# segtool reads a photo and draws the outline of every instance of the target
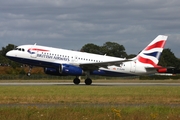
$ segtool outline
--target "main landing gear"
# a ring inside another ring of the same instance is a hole
[[[87,85],[91,85],[92,84],[92,80],[90,78],[86,78],[85,81],[86,86]],[[76,79],[75,77],[73,81],[74,83],[74,84],[78,85],[80,82],[80,80],[77,76]]]
[[[73,81],[74,83],[74,84],[78,85],[80,82],[80,80],[77,76],[76,79],[75,77]]]
[[[90,72],[88,71],[86,71],[86,76],[87,78],[85,80],[85,84],[87,85],[91,85],[92,81],[90,78]]]
[[[92,81],[90,78],[86,78],[85,81],[86,86],[87,85],[91,85]]]

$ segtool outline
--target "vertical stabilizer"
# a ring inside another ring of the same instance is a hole
[[[168,37],[169,36],[162,35],[158,35],[152,42],[137,55],[137,59],[140,63],[145,64],[152,65],[150,66],[156,67],[159,61],[160,56],[164,48],[166,41]]]

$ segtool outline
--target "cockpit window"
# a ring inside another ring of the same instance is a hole
[[[24,51],[26,50],[23,48],[16,48],[13,50]]]
[[[14,50],[18,50],[17,46]]]

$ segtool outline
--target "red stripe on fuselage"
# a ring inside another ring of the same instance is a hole
[[[32,48],[29,50],[40,51],[45,51],[43,52],[48,51],[50,50],[39,49],[37,48]]]

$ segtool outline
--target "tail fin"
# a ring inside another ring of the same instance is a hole
[[[157,65],[159,61],[160,56],[164,48],[166,41],[168,37],[169,36],[162,35],[158,35],[151,43],[138,54],[136,58],[138,61],[139,62],[143,64],[147,64],[151,66],[152,67],[157,67]]]

